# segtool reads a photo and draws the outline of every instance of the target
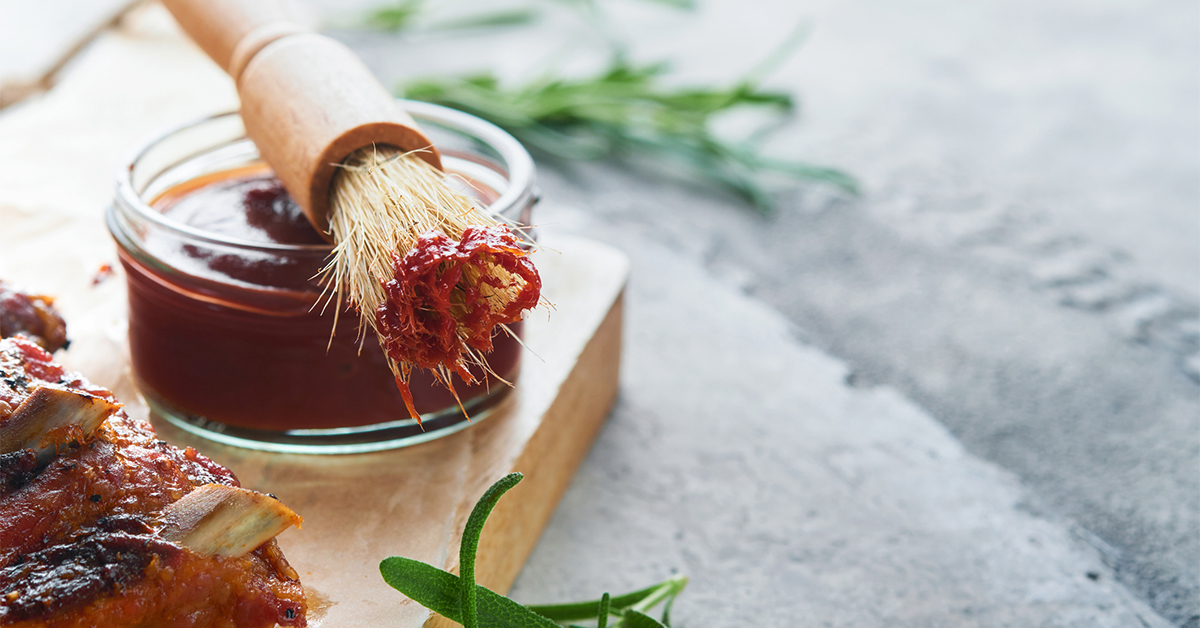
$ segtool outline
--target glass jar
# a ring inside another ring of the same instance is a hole
[[[329,304],[318,275],[332,252],[328,244],[279,244],[241,239],[181,222],[155,209],[156,199],[244,173],[265,169],[236,112],[184,124],[147,144],[118,175],[115,197],[105,216],[128,280],[130,356],[134,375],[152,412],[185,430],[225,443],[264,450],[299,453],[345,453],[371,451],[420,443],[461,429],[470,424],[452,393],[428,374],[414,372],[410,386],[422,423],[411,419],[372,332],[362,333],[357,312]],[[514,137],[477,117],[436,105],[401,101],[441,152],[446,170],[493,213],[527,226],[536,200],[533,159]],[[455,380],[455,389],[471,422],[482,420],[511,389],[506,384],[479,372],[481,381],[473,386]],[[511,383],[519,372],[521,348],[519,339],[498,333],[487,362],[496,375]]]

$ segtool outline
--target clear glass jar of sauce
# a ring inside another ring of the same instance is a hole
[[[119,174],[114,201],[105,215],[128,280],[130,354],[134,374],[153,412],[182,428],[221,442],[266,450],[305,453],[343,453],[369,451],[418,443],[456,431],[469,424],[451,393],[427,374],[414,374],[410,385],[423,425],[410,418],[383,355],[369,329],[364,338],[357,313],[328,302],[319,275],[331,251],[281,190],[246,134],[237,113],[214,116],[177,128],[146,145]],[[520,143],[500,129],[473,116],[434,105],[404,101],[403,105],[440,150],[451,181],[497,214],[527,226],[536,199],[533,161]],[[483,418],[511,389],[483,373],[475,386],[456,380],[455,388],[472,422]],[[487,360],[495,374],[512,383],[519,372],[521,348],[518,340],[500,333]]]

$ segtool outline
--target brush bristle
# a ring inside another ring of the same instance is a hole
[[[335,243],[334,256],[324,271],[336,312],[340,312],[347,300],[356,307],[366,325],[360,327],[365,331],[368,327],[378,334],[398,381],[407,382],[412,365],[394,359],[395,342],[384,337],[377,321],[377,311],[388,300],[384,285],[396,276],[396,264],[412,250],[422,236],[437,232],[457,242],[469,227],[487,229],[503,223],[467,196],[450,188],[446,175],[415,154],[384,146],[359,149],[345,160],[332,181],[330,227]],[[526,282],[524,278],[496,265],[484,265],[480,270],[496,278],[492,285],[511,287],[505,290],[493,290],[484,285],[487,305],[496,312],[505,312]],[[448,383],[448,373],[457,372],[470,382],[465,366],[472,365],[487,367],[481,355],[466,344],[473,331],[460,327],[456,341],[462,346],[456,360],[435,366],[418,365],[432,370]],[[480,271],[472,266],[461,281],[479,287]]]

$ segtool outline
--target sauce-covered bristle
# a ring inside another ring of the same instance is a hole
[[[346,297],[355,305],[389,357],[397,382],[408,403],[407,384],[412,368],[430,369],[449,387],[452,372],[471,382],[468,365],[486,366],[486,355],[499,326],[520,320],[524,312],[538,304],[542,283],[525,247],[512,229],[445,184],[446,175],[415,155],[386,147],[371,147],[358,150],[347,159],[332,186],[330,225],[336,244],[334,258],[327,270],[327,277],[339,303]],[[420,420],[410,401],[409,413]]]

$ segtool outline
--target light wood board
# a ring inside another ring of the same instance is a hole
[[[527,353],[518,387],[490,417],[449,437],[402,450],[350,456],[305,456],[255,453],[204,441],[157,421],[161,436],[179,445],[191,444],[235,471],[247,487],[272,492],[306,518],[303,529],[284,532],[279,543],[314,595],[310,622],[316,626],[417,626],[429,620],[429,613],[386,586],[378,574],[379,560],[400,554],[454,570],[461,528],[474,501],[491,482],[514,469],[526,474],[525,480],[501,501],[483,534],[476,576],[480,582],[502,593],[511,585],[606,417],[616,392],[621,340],[622,293],[629,267],[625,255],[604,245],[542,231],[547,249],[536,254],[553,312],[537,311],[526,324]],[[103,225],[102,213],[111,198],[113,173],[152,133],[198,116],[235,108],[237,99],[223,74],[178,34],[161,11],[152,8],[122,32],[103,37],[79,59],[52,93],[0,113],[0,277],[59,297],[74,345],[60,357],[68,366],[113,389],[135,417],[148,413],[132,384],[127,359],[124,278],[120,275],[92,284],[101,264],[116,264],[115,248]]]

